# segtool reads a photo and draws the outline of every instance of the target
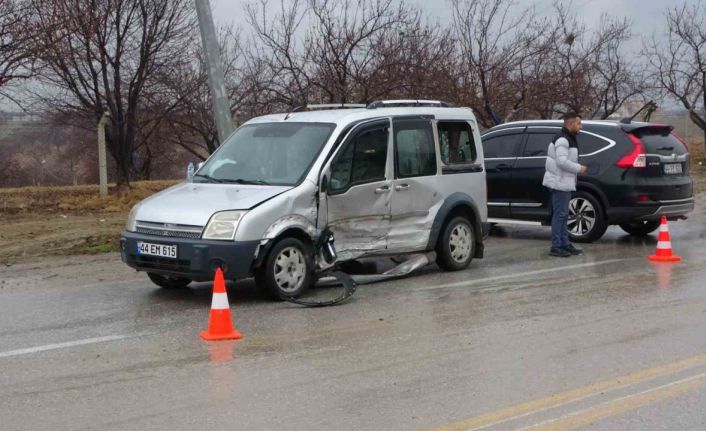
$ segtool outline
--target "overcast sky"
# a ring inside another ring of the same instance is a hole
[[[632,30],[636,35],[649,36],[656,32],[660,36],[664,31],[664,14],[667,7],[681,5],[683,0],[575,0],[566,2],[573,5],[572,10],[591,28],[599,27],[601,13],[606,12],[620,16],[630,17],[633,24]],[[242,6],[249,0],[211,0],[215,18],[217,22],[232,24],[247,28]],[[448,0],[407,0],[406,2],[415,5],[428,13],[429,17],[442,23],[448,22],[451,13]],[[553,0],[518,0],[515,8],[519,11],[534,4],[539,13],[551,13]],[[632,49],[639,50],[642,44],[637,36],[630,45]],[[278,4],[280,0],[269,0],[274,5]],[[686,0],[692,3],[699,0]]]

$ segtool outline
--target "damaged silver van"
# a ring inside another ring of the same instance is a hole
[[[317,105],[292,112],[254,118],[237,129],[187,182],[173,186],[142,201],[131,210],[121,241],[121,259],[132,268],[146,272],[152,281],[163,288],[182,287],[193,281],[211,280],[217,266],[223,269],[227,280],[254,276],[258,285],[273,297],[296,297],[315,282],[318,272],[344,261],[373,256],[394,256],[422,252],[435,252],[438,265],[445,270],[465,269],[473,258],[483,257],[483,227],[487,223],[486,186],[481,142],[477,122],[471,109],[451,107],[444,102],[420,100],[393,100],[361,105]]]

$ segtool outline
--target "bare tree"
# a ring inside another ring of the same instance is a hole
[[[493,125],[493,119],[486,115],[486,110],[492,106],[495,111],[508,114],[516,110],[526,102],[527,95],[523,88],[516,88],[513,83],[518,77],[522,77],[523,65],[545,47],[534,43],[543,36],[545,30],[532,8],[528,8],[518,13],[513,11],[514,0],[452,0],[454,30],[459,43],[462,72],[459,90],[463,92],[461,96],[463,102],[471,106],[479,116],[479,120],[487,127]]]
[[[310,43],[306,40],[302,41],[302,24],[307,14],[307,8],[302,0],[293,0],[288,7],[285,0],[280,0],[278,12],[272,15],[272,9],[268,0],[259,0],[259,3],[247,3],[246,10],[248,20],[254,31],[255,35],[254,43],[259,44],[257,52],[250,52],[253,56],[253,62],[260,65],[259,71],[264,74],[257,79],[263,91],[270,100],[274,101],[277,105],[291,108],[307,104],[311,87],[310,76],[310,70],[312,59]],[[269,20],[268,16],[274,16]]]
[[[552,74],[555,80],[554,85],[557,92],[555,112],[570,110],[592,117],[596,116],[605,119],[617,110],[626,100],[642,91],[635,65],[623,58],[622,44],[630,39],[630,22],[625,18],[613,18],[606,14],[602,15],[600,27],[594,31],[589,31],[584,23],[570,13],[567,7],[558,2],[554,4],[555,14],[553,25],[555,33],[552,37]]]
[[[668,34],[666,41],[659,41],[654,35],[651,40],[644,42],[644,50],[649,60],[650,70],[656,86],[678,101],[688,111],[691,121],[703,131],[706,145],[706,10],[700,2],[690,6],[685,3],[682,6],[668,9],[666,14]]]
[[[185,47],[195,35],[196,24],[191,2],[187,0],[32,0],[34,12],[40,29],[40,41],[45,50],[38,60],[47,68],[41,81],[54,89],[53,97],[46,96],[42,99],[50,107],[60,112],[71,112],[84,126],[96,124],[103,111],[110,111],[111,117],[106,132],[106,142],[117,167],[117,184],[128,184],[134,172],[138,139],[150,135],[143,128],[146,123],[155,123],[154,113],[144,99],[158,97],[162,89],[156,80],[161,70],[179,66]],[[173,103],[155,116],[164,115],[175,107]]]
[[[0,0],[0,95],[15,100],[4,91],[8,83],[14,80],[31,78],[34,74],[34,59],[36,52],[36,47],[33,41],[33,28],[30,17],[31,9],[27,1],[23,0]]]

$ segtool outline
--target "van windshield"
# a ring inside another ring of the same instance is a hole
[[[275,185],[294,185],[299,183],[310,167],[335,128],[335,124],[321,123],[263,123],[242,126],[214,153],[194,177],[194,182],[206,182]]]

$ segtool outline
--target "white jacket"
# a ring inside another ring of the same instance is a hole
[[[551,189],[561,191],[576,191],[577,174],[580,172],[581,166],[578,162],[578,149],[570,147],[567,138],[562,136],[549,145],[545,167],[546,171],[543,180],[543,185]]]

